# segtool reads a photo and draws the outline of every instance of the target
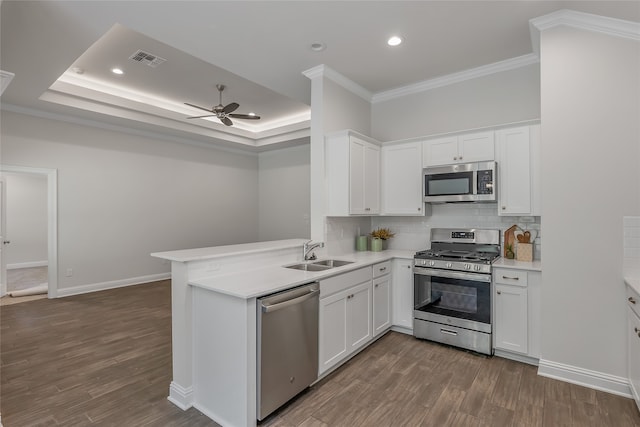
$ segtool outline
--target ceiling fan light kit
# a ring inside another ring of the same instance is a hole
[[[230,118],[254,120],[258,120],[261,118],[253,113],[247,114],[237,114],[232,112],[239,108],[239,103],[233,102],[225,106],[222,103],[222,93],[225,89],[225,85],[217,84],[216,87],[219,92],[219,104],[210,109],[185,102],[186,105],[202,110],[206,111],[211,114],[198,116],[187,117],[187,119],[193,119],[211,117],[217,117],[221,122],[227,126],[232,126],[233,124]]]

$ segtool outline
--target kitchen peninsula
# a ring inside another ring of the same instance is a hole
[[[342,260],[351,261],[350,264],[321,271],[305,271],[282,267],[302,260],[303,239],[284,240],[155,253],[151,256],[171,261],[172,281],[172,345],[173,376],[168,399],[183,410],[193,406],[215,421],[226,426],[256,426],[256,349],[256,323],[257,319],[256,298],[297,286],[353,271],[395,258],[413,259],[413,251],[356,252],[337,256]]]

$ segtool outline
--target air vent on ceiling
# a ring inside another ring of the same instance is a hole
[[[166,61],[167,60],[156,55],[139,50],[134,53],[134,54],[130,56],[130,59],[145,64],[154,68]]]

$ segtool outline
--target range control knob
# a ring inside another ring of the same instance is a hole
[[[429,265],[432,266],[436,265],[435,264],[435,261],[431,260],[430,262],[429,260]]]
[[[447,262],[446,265],[447,268],[451,268],[452,267],[452,263],[451,262]]]
[[[475,265],[474,268],[476,271],[480,271],[481,270],[481,266],[479,265]]]
[[[464,264],[464,268],[467,270],[470,270],[471,269],[471,265],[467,263],[468,264]]]

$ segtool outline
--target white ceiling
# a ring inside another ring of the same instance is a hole
[[[221,145],[240,145],[250,149],[279,146],[284,140],[301,141],[308,135],[310,81],[301,73],[323,63],[375,95],[443,76],[533,53],[528,20],[564,8],[632,21],[640,21],[640,1],[281,1],[5,1],[1,2],[0,69],[16,74],[1,98],[2,108],[46,114],[58,114],[164,133],[174,137]],[[259,121],[236,120],[232,129],[213,121],[184,118],[201,113],[182,104],[186,102],[209,107],[218,104],[217,83],[226,84],[222,103],[239,102],[238,113],[256,112],[263,118]],[[139,48],[168,60],[155,69],[128,59]],[[404,44],[390,49],[385,40],[394,33],[404,37]],[[326,43],[326,50],[314,53],[309,46],[316,42]],[[125,69],[125,74],[117,77],[108,70],[115,65]],[[70,70],[80,66],[82,75]]]

